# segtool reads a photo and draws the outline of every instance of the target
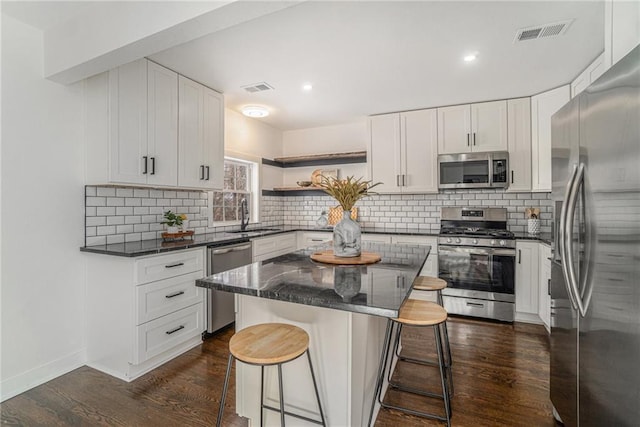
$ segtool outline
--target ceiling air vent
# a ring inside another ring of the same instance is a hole
[[[250,93],[260,92],[264,91],[273,90],[274,88],[265,82],[260,82],[254,84],[243,86],[241,88]]]
[[[514,42],[517,42],[542,38],[557,36],[564,34],[567,30],[573,20],[566,20],[568,21],[563,21],[526,28],[518,30]]]

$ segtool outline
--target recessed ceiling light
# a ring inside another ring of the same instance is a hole
[[[312,84],[308,83],[307,83],[303,85],[302,88],[305,91],[311,91],[313,88]]]
[[[465,56],[463,58],[465,62],[471,62],[477,59],[477,54],[469,54]]]
[[[246,116],[254,118],[260,118],[265,117],[269,115],[269,111],[265,107],[259,106],[246,106],[242,108],[242,113]]]

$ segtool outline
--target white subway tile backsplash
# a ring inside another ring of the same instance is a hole
[[[134,211],[134,208],[132,207],[128,207],[120,206],[115,208],[115,215],[120,215],[124,216],[129,215],[133,215]]]
[[[140,206],[141,204],[141,200],[140,198],[136,198],[130,197],[132,198],[126,198],[125,201],[125,206],[134,206],[132,207]]]
[[[93,237],[86,237],[85,242],[86,246],[102,245],[106,244],[106,236],[95,236]]]
[[[126,224],[128,225],[119,225],[116,230],[117,234],[121,234],[132,233],[134,230],[134,225],[130,224]]]
[[[100,196],[108,197],[112,197],[116,195],[116,189],[112,187],[98,187],[97,190],[97,195]]]
[[[107,236],[106,242],[107,244],[122,243],[124,242],[124,236],[122,235],[117,234],[113,235]]]
[[[125,216],[125,224],[140,224],[141,222],[141,217],[136,215],[132,216]]]
[[[149,190],[145,189],[134,189],[134,197],[142,198],[146,198],[150,197],[149,194]]]
[[[124,234],[125,242],[131,242],[143,240],[141,238],[141,233],[129,233],[131,234]]]
[[[116,196],[119,197],[132,197],[134,196],[134,192],[133,189],[125,188],[117,188],[116,191]]]
[[[93,206],[97,207],[102,206],[106,206],[106,198],[104,197],[86,197],[85,204],[90,207]]]
[[[115,215],[116,213],[116,208],[114,207],[98,207],[96,213],[96,215],[101,216],[106,216]]]
[[[92,186],[86,186],[85,189],[85,195],[88,196],[96,196],[97,194],[97,188]]]
[[[97,228],[97,235],[100,236],[112,234],[116,234],[116,226],[100,226],[98,227]]]
[[[125,223],[125,217],[123,216],[108,216],[110,217],[106,217],[106,224],[109,225],[120,225]]]
[[[150,214],[150,207],[144,206],[146,207],[134,207],[133,212],[134,215],[146,215]],[[162,213],[162,209],[160,207],[159,210],[158,214],[160,214]]]
[[[85,216],[89,217],[90,216],[95,216],[97,211],[96,208],[97,207],[87,207],[89,206],[85,207]]]
[[[85,225],[88,226],[99,226],[106,225],[106,217],[87,217],[85,220]]]

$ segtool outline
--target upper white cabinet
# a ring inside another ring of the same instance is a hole
[[[438,154],[450,154],[472,152],[506,151],[508,146],[507,139],[507,100],[497,101],[448,107],[438,108]]]
[[[224,154],[223,139],[223,125],[224,111],[222,95],[145,59],[141,59],[85,80],[85,122],[87,174],[87,183],[100,185],[109,183],[210,189],[222,187]]]
[[[551,117],[563,106],[570,100],[570,85],[566,85],[531,97],[531,102],[532,174],[532,191],[551,192]]]
[[[381,193],[418,193],[437,192],[437,118],[435,109],[430,109],[376,116],[370,117],[369,162],[370,173],[369,177],[374,181],[384,183],[375,190]]]
[[[636,1],[620,0],[605,0],[605,19],[604,27],[605,34],[604,63],[605,71],[622,58],[640,43],[640,2]]]
[[[222,95],[198,83],[179,75],[179,124],[180,128],[178,150],[178,185],[184,187],[190,187],[210,189],[222,188],[224,175],[223,114],[224,107]]]
[[[512,192],[525,191],[531,191],[531,119],[530,98],[511,99],[507,101],[508,115],[508,145],[510,174],[509,179],[509,186],[506,191]]]
[[[601,75],[606,71],[605,64],[605,54],[603,53],[586,68],[571,84],[571,97],[573,98],[585,89]]]

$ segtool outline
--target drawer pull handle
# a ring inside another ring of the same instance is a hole
[[[166,265],[165,268],[173,268],[181,266],[185,265],[184,264],[184,262],[182,262],[178,263],[169,265]]]
[[[311,239],[312,242],[323,242],[326,240],[322,239]]]
[[[480,303],[466,302],[466,305],[469,306],[478,307],[483,308],[484,306],[485,305]]]
[[[168,295],[166,295],[165,298],[173,298],[184,294],[186,292],[182,291],[181,291]]]
[[[181,330],[185,328],[185,326],[184,325],[180,325],[180,326],[172,330],[164,332],[168,335],[170,335]]]

